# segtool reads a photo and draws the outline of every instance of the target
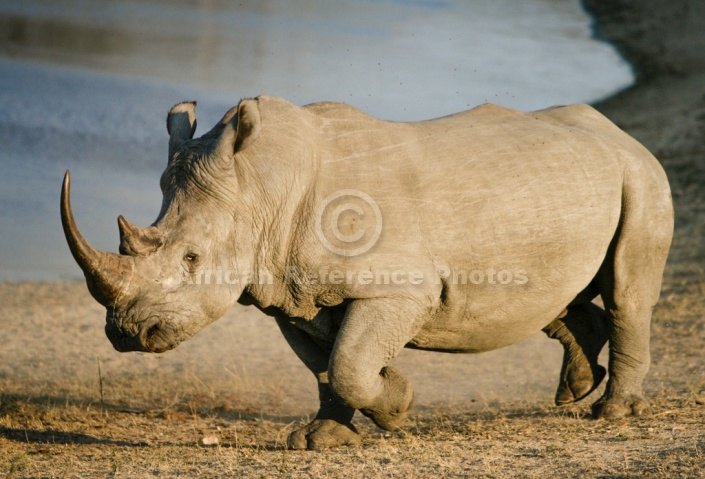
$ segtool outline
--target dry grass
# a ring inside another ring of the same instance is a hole
[[[187,404],[168,409],[133,411],[111,406],[102,411],[94,404],[68,401],[57,404],[52,399],[3,395],[0,410],[0,446],[3,452],[0,461],[0,478],[36,477],[323,477],[410,477],[703,477],[705,439],[702,428],[705,421],[705,408],[693,398],[656,396],[651,417],[613,422],[592,421],[581,406],[557,409],[529,404],[503,404],[501,408],[478,410],[422,410],[405,429],[393,434],[382,434],[366,422],[362,428],[367,437],[361,449],[344,449],[318,453],[286,451],[281,442],[296,422],[288,417],[261,417],[251,414],[217,412],[207,403],[200,412]],[[201,447],[196,438],[212,434],[219,438],[219,446]]]

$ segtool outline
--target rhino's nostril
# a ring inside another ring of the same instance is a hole
[[[158,339],[159,329],[158,324],[154,324],[147,329],[145,336],[145,344],[149,350],[153,350],[155,341]]]
[[[176,345],[171,343],[167,340],[167,331],[157,323],[148,327],[144,336],[144,346],[147,351],[155,353],[162,353],[172,348]]]

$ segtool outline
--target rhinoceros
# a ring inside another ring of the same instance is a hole
[[[107,309],[105,332],[117,351],[166,352],[221,316],[236,302],[253,305],[274,318],[287,342],[317,380],[320,408],[313,421],[289,435],[290,447],[315,449],[358,444],[361,439],[352,421],[356,409],[387,431],[401,426],[414,399],[411,385],[390,362],[404,347],[451,353],[478,353],[517,343],[541,330],[564,345],[564,356],[555,402],[562,405],[586,397],[610,373],[604,393],[591,407],[594,417],[614,418],[649,411],[641,387],[650,365],[650,323],[673,233],[673,211],[668,180],[658,161],[646,149],[590,106],[576,104],[527,113],[489,104],[439,119],[409,123],[378,120],[346,104],[327,102],[296,106],[280,98],[261,96],[240,101],[210,131],[196,139],[195,101],[176,104],[167,115],[168,163],[160,181],[163,201],[157,220],[145,229],[119,218],[120,254],[95,250],[78,231],[70,206],[70,176],[65,176],[61,198],[62,223],[71,252],[84,273],[90,294]],[[596,359],[609,339],[608,371]],[[592,302],[600,295],[604,309]]]

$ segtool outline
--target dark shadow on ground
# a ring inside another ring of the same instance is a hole
[[[9,440],[19,442],[45,444],[68,444],[85,445],[89,444],[106,445],[113,445],[127,447],[145,447],[150,445],[144,442],[135,442],[120,440],[98,438],[93,436],[84,434],[64,431],[46,430],[41,431],[28,429],[0,427],[0,436],[4,437]]]

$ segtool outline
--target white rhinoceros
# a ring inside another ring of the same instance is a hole
[[[316,449],[360,442],[351,420],[358,409],[385,430],[399,427],[412,403],[413,391],[404,377],[387,363],[404,347],[450,352],[483,352],[515,343],[541,330],[560,340],[566,350],[556,400],[560,404],[583,398],[599,384],[605,374],[596,357],[609,338],[609,379],[604,395],[592,406],[595,417],[617,417],[646,411],[641,384],[648,370],[650,325],[673,232],[673,213],[668,181],[658,161],[642,146],[589,106],[576,105],[526,113],[490,105],[427,122],[401,123],[378,120],[344,104],[322,103],[299,107],[273,97],[242,100],[209,132],[195,140],[195,102],[178,103],[168,114],[169,162],[160,182],[164,200],[157,221],[148,228],[135,227],[120,217],[120,255],[96,251],[77,230],[70,208],[68,171],[62,189],[61,212],[66,238],[94,298],[107,308],[106,332],[116,350],[161,352],[172,348],[224,314],[237,301],[254,305],[275,318],[288,343],[319,381],[320,411],[311,423],[290,435],[290,447]],[[600,295],[606,312],[591,302]]]

